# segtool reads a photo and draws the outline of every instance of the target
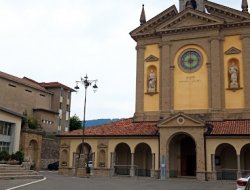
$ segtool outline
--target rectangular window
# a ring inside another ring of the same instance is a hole
[[[0,142],[0,151],[5,151],[9,152],[10,144],[9,142]]]
[[[16,87],[16,85],[10,84],[7,85],[11,87]]]
[[[25,89],[26,92],[32,93],[32,91],[28,89]]]
[[[12,124],[10,123],[4,122],[0,122],[0,134],[8,136],[11,136],[11,130]]]

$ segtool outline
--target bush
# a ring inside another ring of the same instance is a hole
[[[19,161],[20,165],[23,161],[24,159],[24,153],[22,151],[18,151],[14,154],[15,156],[15,160]]]
[[[10,158],[10,156],[8,152],[6,151],[1,151],[0,154],[0,162],[1,160],[8,161]]]

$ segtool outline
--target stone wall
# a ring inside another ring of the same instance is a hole
[[[59,140],[57,139],[51,139],[43,138],[42,143],[41,160],[41,169],[47,169],[48,164],[55,162],[59,160]]]

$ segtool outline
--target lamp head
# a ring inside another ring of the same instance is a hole
[[[96,82],[93,86],[93,91],[96,92],[97,91],[98,87],[96,84]]]
[[[75,87],[74,88],[74,89],[79,90],[80,89],[77,83]]]

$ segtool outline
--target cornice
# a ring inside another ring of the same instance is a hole
[[[134,48],[137,50],[145,50],[146,46],[145,48],[145,45],[138,45]]]
[[[217,13],[221,15],[225,15],[230,17],[233,18],[237,19],[242,20],[250,19],[250,15],[242,12],[235,9],[218,4],[213,2],[207,1],[205,1],[205,6],[208,12],[211,13]]]

